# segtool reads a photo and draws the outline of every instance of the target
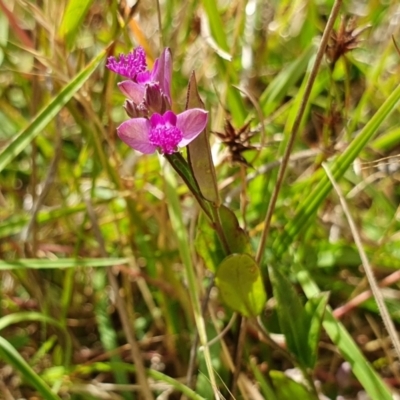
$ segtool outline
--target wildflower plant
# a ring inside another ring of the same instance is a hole
[[[118,84],[119,88],[127,98],[125,107],[131,117],[117,128],[118,136],[128,145],[135,150],[145,154],[150,154],[158,151],[166,157],[176,171],[183,179],[203,210],[206,218],[198,229],[199,235],[196,243],[199,254],[207,258],[202,240],[202,233],[206,233],[205,237],[213,237],[213,232],[218,237],[221,249],[217,265],[206,265],[215,275],[215,281],[221,292],[221,296],[230,307],[247,317],[255,317],[260,314],[265,305],[266,295],[258,266],[252,255],[247,234],[240,226],[234,213],[221,204],[217,187],[215,168],[212,160],[208,135],[206,128],[208,120],[208,112],[203,109],[203,104],[198,94],[196,78],[193,72],[188,87],[186,110],[178,114],[170,110],[172,103],[170,86],[171,82],[172,61],[170,49],[165,49],[155,63],[152,71],[147,71],[143,56],[143,50],[139,47],[127,55],[120,55],[119,60],[112,57],[108,59],[107,68],[129,79]],[[181,148],[188,146],[187,159],[181,154]]]
[[[240,227],[234,213],[223,207],[220,203],[213,164],[206,129],[208,118],[208,112],[201,108],[202,103],[197,91],[197,83],[193,73],[188,89],[186,111],[176,114],[170,110],[172,102],[171,96],[172,62],[171,51],[167,48],[163,50],[160,57],[156,60],[152,71],[148,71],[143,49],[139,47],[126,55],[121,54],[118,59],[109,56],[106,66],[112,71],[129,79],[118,84],[119,89],[127,98],[125,107],[132,118],[122,123],[117,129],[118,135],[128,146],[144,154],[151,154],[157,151],[166,156],[180,176],[182,176],[204,211],[224,248],[224,256],[239,253],[243,250],[250,259],[253,285],[246,287],[243,300],[247,301],[243,303],[237,301],[237,293],[230,293],[225,281],[217,280],[227,289],[220,293],[234,309],[247,316],[257,316],[264,306],[266,298],[258,268],[247,252],[250,248],[246,234]],[[191,144],[199,135],[203,135],[196,145],[203,148],[189,151],[188,163],[180,153],[180,149]],[[234,260],[224,264],[228,270],[237,262]],[[234,235],[229,231],[234,225]],[[209,166],[204,168],[205,159]],[[217,267],[213,267],[213,272],[217,271]]]
[[[398,58],[390,35],[384,35],[397,12],[395,2],[375,2],[361,18],[346,17],[348,11],[357,9],[358,0],[309,2],[297,19],[298,2],[243,2],[227,11],[225,2],[160,2],[160,7],[145,8],[139,1],[129,10],[129,2],[88,2],[81,8],[79,0],[56,2],[50,7],[40,2],[0,2],[0,19],[3,32],[0,50],[0,205],[1,303],[0,372],[8,384],[0,383],[0,392],[11,398],[32,397],[55,399],[109,392],[111,397],[151,399],[181,393],[186,399],[241,398],[312,399],[343,396],[355,398],[362,387],[371,399],[390,400],[396,375],[384,362],[369,363],[355,337],[375,338],[362,322],[365,311],[379,323],[383,320],[394,345],[387,360],[400,355],[400,346],[378,286],[369,284],[379,307],[375,310],[372,301],[360,308],[364,293],[352,297],[373,275],[358,244],[367,237],[366,254],[373,254],[376,276],[383,276],[389,268],[399,268],[396,175],[365,181],[366,173],[350,168],[356,160],[397,150],[400,91],[395,65]],[[159,48],[158,58],[151,63],[144,49],[151,46],[157,8],[160,40],[172,48]],[[354,243],[340,216],[339,200],[358,216],[351,226]],[[130,36],[144,45],[123,54],[110,53]],[[387,352],[383,349],[368,354],[369,360],[386,360]],[[115,128],[113,122],[118,107],[127,112]],[[109,100],[117,76],[118,104]],[[380,283],[391,284],[399,278],[395,271]],[[110,130],[117,132],[118,143],[111,142]],[[339,178],[349,195],[340,195]],[[302,382],[287,377],[290,368]],[[364,27],[371,23],[371,34],[362,34]],[[107,75],[99,68],[106,57]],[[187,74],[190,64],[199,69]],[[128,155],[122,163],[120,151]],[[353,235],[355,225],[361,235]]]

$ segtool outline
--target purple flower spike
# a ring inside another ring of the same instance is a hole
[[[137,73],[131,80],[120,82],[118,85],[123,94],[131,100],[142,109],[146,109],[153,112],[159,112],[163,113],[165,110],[170,108],[171,102],[171,92],[170,90],[172,74],[172,59],[170,49],[166,47],[158,60],[157,58],[152,71],[143,70]],[[147,98],[146,93],[146,87],[150,87],[158,91],[161,94],[154,104],[151,98]],[[165,104],[165,109],[160,109],[160,103]],[[161,100],[165,97],[165,101]]]
[[[171,154],[177,151],[177,147],[183,147],[187,145],[199,135],[206,128],[208,117],[208,112],[204,110],[195,108],[187,110],[180,114],[176,115],[171,110],[162,115],[156,113],[151,116],[150,120],[143,118],[133,118],[121,124],[117,129],[118,134],[121,139],[132,148],[145,154],[149,154],[154,153],[158,148],[162,154]]]
[[[133,80],[137,77],[137,75],[146,71],[147,65],[144,51],[142,47],[138,47],[130,53],[126,55],[120,53],[118,61],[115,57],[108,57],[106,67],[112,71],[120,75]]]

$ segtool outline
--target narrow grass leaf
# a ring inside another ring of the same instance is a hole
[[[400,127],[397,126],[395,127],[379,137],[372,142],[370,146],[375,150],[381,152],[386,152],[391,150],[400,144]]]
[[[0,270],[34,269],[58,269],[82,267],[110,267],[110,266],[127,264],[130,260],[127,258],[84,258],[82,259],[68,258],[51,260],[47,259],[21,259],[12,261],[0,260]]]
[[[307,346],[308,351],[307,358],[307,364],[310,369],[314,368],[317,361],[317,353],[321,330],[326,307],[329,297],[329,293],[322,293],[316,297],[313,297],[308,300],[305,306],[305,311],[307,318],[308,337],[307,340],[308,345]]]
[[[304,367],[310,367],[308,360],[309,355],[308,340],[308,329],[306,317],[302,303],[299,296],[294,289],[288,278],[281,273],[278,269],[274,269],[271,276],[272,280],[274,296],[277,301],[277,311],[280,327],[282,332],[285,336],[288,349],[297,359],[300,364]]]
[[[226,35],[224,31],[224,24],[223,24],[217,7],[217,3],[213,0],[203,0],[203,5],[207,15],[209,22],[211,31],[213,38],[219,47],[224,51],[228,51],[228,47],[227,42]]]
[[[38,391],[42,395],[44,399],[49,400],[61,400],[61,398],[51,391],[51,390],[43,380],[29,365],[22,357],[18,352],[7,340],[0,336],[0,358],[1,358],[9,363],[22,375],[23,379]]]
[[[60,26],[59,33],[60,37],[65,39],[69,48],[71,48],[74,43],[75,38],[90,7],[93,1],[94,0],[69,0],[66,8],[64,12],[63,18]]]
[[[65,356],[66,364],[68,364],[72,353],[72,344],[70,336],[68,332],[64,326],[58,321],[48,316],[38,312],[17,312],[5,316],[0,319],[0,330],[2,330],[9,326],[13,324],[23,323],[29,321],[33,322],[34,321],[52,325],[57,328],[63,333],[65,340],[63,344],[65,348]]]
[[[36,312],[19,312],[17,313],[10,314],[0,318],[0,330],[4,329],[10,325],[22,322],[31,321],[37,321],[47,323],[53,325],[61,330],[67,337],[67,332],[63,326],[57,321],[50,317],[40,313]]]

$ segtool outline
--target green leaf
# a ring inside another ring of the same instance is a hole
[[[58,269],[82,267],[110,267],[110,266],[126,264],[129,262],[129,258],[84,258],[82,259],[68,258],[51,260],[47,259],[21,259],[13,261],[0,260],[0,270],[36,269]]]
[[[89,78],[105,55],[107,51],[103,50],[68,84],[64,87],[56,97],[34,118],[32,122],[17,135],[13,141],[0,152],[0,172],[6,167],[9,162],[26,148],[36,136],[40,134],[43,130],[58,113],[66,103],[67,103]]]
[[[17,370],[20,372],[24,380],[37,390],[46,400],[62,400],[55,394],[51,390],[43,380],[29,365],[22,357],[18,352],[7,340],[0,336],[0,358],[7,361],[10,364]]]
[[[74,40],[91,5],[94,0],[70,0],[64,12],[63,18],[60,26],[59,33],[60,37],[65,39],[69,48],[73,46]]]
[[[199,187],[201,193],[205,199],[217,205],[220,203],[218,190],[215,170],[212,158],[208,131],[207,133],[207,127],[196,139],[189,144],[187,148],[189,165]],[[199,108],[204,109],[204,105],[198,93],[195,74],[193,71],[188,86],[187,95],[186,110],[192,108]]]
[[[280,400],[291,400],[295,399],[308,400],[318,400],[315,396],[307,390],[305,386],[301,384],[296,382],[292,379],[286,376],[283,372],[279,371],[270,371],[270,377],[276,392],[277,398]]]
[[[308,337],[307,344],[308,352],[306,365],[313,370],[317,361],[317,353],[319,340],[324,316],[329,297],[329,293],[322,293],[316,297],[310,298],[307,302],[305,306],[305,313],[307,317]]]
[[[313,369],[315,365],[317,357],[317,350],[323,317],[328,299],[328,294],[321,294],[314,298],[311,298],[304,308],[299,296],[290,282],[280,271],[274,270],[272,277],[274,295],[277,301],[277,311],[280,327],[285,336],[288,349],[294,354],[301,365],[306,368]]]
[[[216,233],[212,225],[213,224],[202,215],[199,220],[195,242],[195,247],[198,253],[203,259],[207,268],[212,272],[215,273],[218,266],[228,254],[226,254]],[[252,252],[248,236],[244,230],[240,226],[235,214],[226,206],[221,206],[218,210],[225,237],[230,249],[231,253],[246,253],[251,254]]]
[[[252,250],[247,233],[241,228],[234,212],[224,205],[219,208],[219,214],[222,225],[223,231],[231,253],[246,253],[251,254]]]
[[[38,312],[19,312],[4,316],[4,317],[0,318],[0,331],[11,325],[16,324],[21,322],[32,321],[39,321],[47,324],[51,324],[57,327],[67,335],[67,332],[63,326],[57,321],[50,317],[45,315]]]
[[[224,30],[224,24],[223,24],[217,7],[217,3],[213,0],[203,0],[203,5],[207,15],[212,35],[216,43],[222,50],[227,51],[228,47],[226,37]]]
[[[371,148],[379,152],[385,152],[393,150],[394,148],[400,144],[400,127],[396,126],[384,134],[380,136],[376,139],[370,144]]]
[[[225,303],[234,310],[247,317],[254,317],[259,315],[262,311],[265,305],[266,299],[266,295],[261,276],[259,267],[253,258],[247,254],[234,254],[225,258],[223,262],[219,265],[215,278],[216,284],[220,291],[221,296]]]
[[[295,355],[299,363],[307,367],[308,341],[308,333],[304,310],[299,296],[286,276],[276,269],[274,269],[273,274],[271,274],[274,296],[277,302],[277,311],[280,327],[286,339],[287,346],[290,352]]]

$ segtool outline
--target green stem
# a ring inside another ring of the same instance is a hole
[[[189,189],[195,197],[198,203],[209,219],[213,221],[209,203],[205,200],[201,193],[197,183],[193,176],[189,166],[187,162],[184,158],[181,153],[176,152],[172,154],[165,154],[165,157],[169,162],[174,169],[183,180],[186,184]]]
[[[198,202],[198,203],[212,224],[218,236],[225,251],[226,255],[228,255],[232,253],[224,232],[219,211],[219,206],[208,201],[204,198],[197,183],[197,182],[192,173],[189,165],[182,155],[183,154],[177,152],[169,155],[166,154],[165,157],[174,169],[184,181]]]

